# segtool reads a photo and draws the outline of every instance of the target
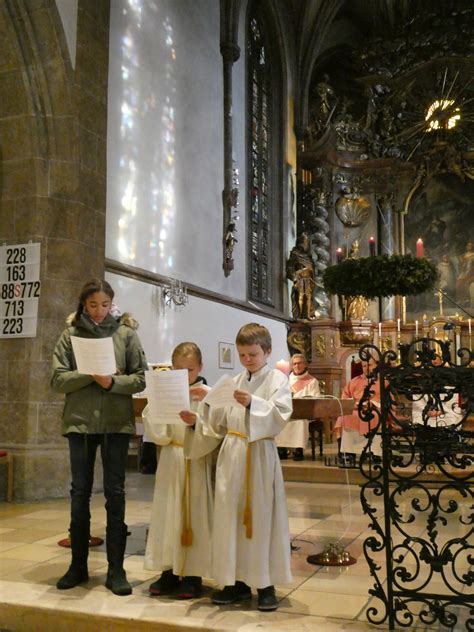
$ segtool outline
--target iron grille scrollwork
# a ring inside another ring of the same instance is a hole
[[[451,357],[450,342],[424,338],[407,345],[399,345],[399,353],[391,350],[383,353],[374,345],[366,345],[358,351],[362,361],[376,360],[377,366],[369,376],[364,395],[359,403],[359,415],[368,425],[368,442],[360,458],[359,467],[365,479],[361,487],[361,502],[373,532],[364,542],[364,555],[376,584],[368,592],[383,603],[370,602],[366,617],[372,624],[380,624],[388,620],[390,629],[413,626],[417,620],[426,625],[440,624],[452,629],[474,630],[474,541],[473,467],[474,461],[474,431],[469,428],[469,418],[474,412],[474,355],[469,349],[459,349],[456,359]],[[378,379],[380,387],[380,402],[373,402],[374,386]],[[381,459],[375,455],[377,442],[381,448]]]

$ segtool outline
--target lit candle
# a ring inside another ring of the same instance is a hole
[[[369,250],[370,256],[375,256],[375,239],[372,235],[369,239]]]
[[[424,257],[424,247],[423,240],[420,238],[419,238],[416,243],[416,257],[420,258]]]
[[[338,264],[342,262],[343,257],[343,253],[342,248],[341,249],[340,247],[336,249],[336,254],[337,262]]]
[[[397,319],[397,332],[400,333],[400,319]]]
[[[382,324],[383,323],[379,322],[378,327],[378,336],[380,340],[382,337]]]
[[[472,332],[471,329],[471,319],[468,319],[468,331],[470,337]]]
[[[419,323],[417,319],[415,322],[415,336],[418,337],[419,331]]]

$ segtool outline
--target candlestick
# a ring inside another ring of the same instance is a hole
[[[375,256],[375,239],[372,235],[369,239],[369,250],[370,256]]]
[[[443,295],[440,289],[438,292],[439,312],[440,316],[443,316]]]
[[[420,238],[419,238],[416,243],[416,257],[420,258],[423,257],[424,257],[424,247],[423,240]]]
[[[418,338],[419,332],[419,323],[417,319],[415,322],[415,337]]]
[[[457,354],[458,349],[461,347],[461,337],[459,333],[455,333],[455,346],[454,353],[457,365],[461,364],[461,359]]]
[[[343,259],[343,253],[342,248],[337,248],[336,251],[336,255],[337,263],[341,263]]]

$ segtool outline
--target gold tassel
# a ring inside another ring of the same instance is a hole
[[[187,547],[192,545],[193,541],[193,534],[192,529],[188,528],[183,528],[181,536],[181,542],[182,546]]]
[[[185,458],[185,475],[183,495],[182,500],[182,504],[183,526],[181,536],[181,544],[185,547],[191,546],[193,542],[193,534],[191,526],[190,490],[190,460]]]
[[[243,523],[246,528],[246,538],[251,539],[253,534],[252,513],[252,498],[251,475],[251,445],[249,442],[247,446],[246,463],[246,500],[243,517]]]

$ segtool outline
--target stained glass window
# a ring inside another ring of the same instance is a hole
[[[271,165],[276,163],[275,146],[273,139],[272,119],[275,109],[273,84],[275,80],[275,70],[271,64],[263,14],[258,11],[259,2],[254,2],[249,14],[247,41],[248,146],[249,222],[248,228],[249,244],[249,293],[251,298],[270,305],[275,305],[274,259],[272,245],[274,241],[277,224],[274,220],[274,211],[279,205],[275,205],[275,188],[272,181]]]

